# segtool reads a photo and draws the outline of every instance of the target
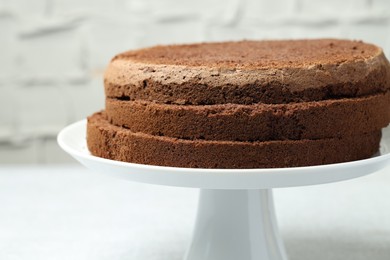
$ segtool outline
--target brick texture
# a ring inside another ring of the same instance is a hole
[[[95,111],[102,109],[104,105],[102,74],[111,57],[117,53],[129,49],[159,44],[248,39],[312,38],[321,37],[337,37],[360,39],[380,45],[390,58],[390,1],[384,0],[272,0],[204,0],[190,1],[168,0],[68,0],[0,0],[0,163],[52,163],[73,161],[57,147],[55,139],[59,130],[69,123],[83,118]]]

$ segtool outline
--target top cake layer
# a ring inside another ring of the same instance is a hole
[[[363,96],[380,92],[386,92],[390,87],[390,66],[381,49],[373,45],[357,41],[326,39],[319,40],[261,41],[247,41],[182,45],[159,46],[121,53],[113,58],[105,73],[105,90],[107,96],[133,100],[138,99],[153,101],[161,103],[190,104],[198,105],[232,103],[246,104],[259,103],[283,103],[320,100],[336,98]]]

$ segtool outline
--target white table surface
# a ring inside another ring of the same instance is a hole
[[[62,166],[0,166],[0,260],[70,259],[74,260],[97,259],[120,259],[177,260],[181,259],[190,240],[195,216],[198,190],[186,188],[167,187],[129,182],[109,177],[92,172],[79,166]],[[353,180],[330,184],[306,187],[278,189],[274,191],[276,207],[280,228],[290,260],[363,259],[390,260],[390,167],[372,175]]]

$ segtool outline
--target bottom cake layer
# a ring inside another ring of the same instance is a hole
[[[334,138],[314,140],[297,140],[250,142],[224,141],[194,140],[188,140],[131,132],[130,130],[112,125],[106,119],[102,112],[89,116],[87,126],[87,144],[91,153],[96,156],[114,160],[143,164],[166,166],[194,168],[267,168],[309,166],[343,162],[369,158],[378,151],[381,137],[381,131],[377,131],[338,138]]]

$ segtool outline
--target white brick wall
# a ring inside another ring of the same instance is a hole
[[[124,50],[158,44],[200,41],[233,40],[240,39],[338,37],[361,39],[378,44],[383,47],[388,57],[390,57],[390,1],[386,0],[247,0],[115,0],[0,0],[0,163],[47,163],[72,161],[56,146],[55,138],[58,131],[67,124],[83,118],[104,106],[102,79],[102,72],[112,56]]]

